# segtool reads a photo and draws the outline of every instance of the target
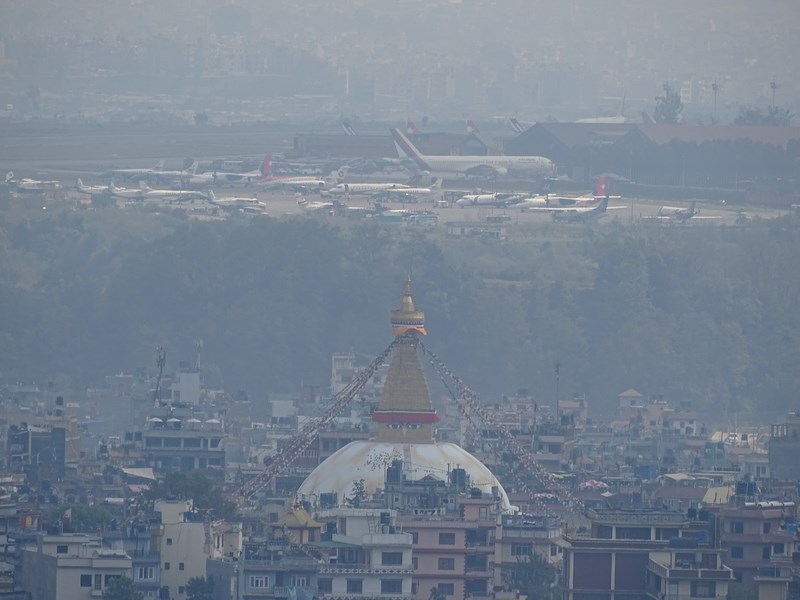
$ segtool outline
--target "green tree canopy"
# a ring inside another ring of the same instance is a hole
[[[667,81],[663,85],[664,95],[658,98],[653,118],[656,123],[671,124],[679,122],[683,106],[679,92],[674,89]]]
[[[102,596],[103,600],[143,600],[144,596],[143,593],[135,589],[132,579],[124,576],[120,576],[112,579],[104,590]]]

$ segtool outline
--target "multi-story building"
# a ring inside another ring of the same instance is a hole
[[[19,587],[29,592],[31,600],[97,600],[113,579],[121,576],[132,577],[132,559],[122,551],[103,548],[100,538],[80,534],[69,534],[51,535],[39,533],[20,535],[16,536],[17,550],[19,559],[17,577]]]
[[[789,568],[793,566],[792,558],[796,535],[795,515],[796,509],[794,503],[774,502],[748,502],[741,506],[724,508],[719,511],[719,535],[721,547],[728,552],[724,560],[726,565],[732,568],[736,582],[749,586],[754,585],[760,569]]]
[[[371,508],[356,508],[340,507],[318,512],[318,519],[328,524],[325,536],[335,547],[335,554],[330,557],[327,563],[320,566],[317,583],[318,597],[326,599],[356,599],[366,597],[388,599],[412,599],[412,535],[408,533],[398,533],[395,521],[395,511]]]
[[[154,503],[154,511],[161,514],[159,536],[156,541],[160,552],[161,585],[168,587],[171,600],[182,600],[186,598],[186,585],[192,577],[206,577],[206,558],[210,555],[212,543],[210,525],[203,518],[193,511],[193,504],[191,500],[181,500],[175,501],[159,500]]]
[[[191,408],[170,406],[154,409],[150,414],[145,428],[142,432],[142,455],[148,465],[163,471],[179,470],[183,471],[200,470],[222,474],[225,466],[224,429],[220,419],[212,418],[203,420],[195,417]]]
[[[496,527],[493,562],[494,570],[494,585],[497,590],[505,586],[509,575],[520,562],[537,553],[553,565],[561,563],[564,543],[559,518],[554,516],[515,513],[499,515]]]
[[[721,555],[724,551],[701,546],[696,539],[676,539],[671,541],[670,546],[664,550],[650,551],[646,575],[648,596],[654,600],[675,600],[699,598],[722,600],[727,598],[728,586],[733,577],[731,569],[722,564]]]

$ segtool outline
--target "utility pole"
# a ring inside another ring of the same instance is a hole
[[[771,103],[773,110],[775,107],[775,98],[777,86],[776,82],[774,80],[770,82],[770,85],[772,97]]]
[[[717,99],[719,88],[718,84],[716,81],[712,83],[713,99],[714,104],[713,105],[713,123],[716,124],[717,122]]]
[[[555,410],[556,424],[560,425],[559,397],[560,377],[560,369],[561,365],[559,359],[556,359],[554,364],[555,384]]]

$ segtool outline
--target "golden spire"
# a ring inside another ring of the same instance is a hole
[[[416,309],[412,294],[412,284],[410,276],[406,280],[404,288],[404,294],[401,300],[400,307],[391,311],[391,323],[393,333],[397,336],[402,335],[411,331],[415,331],[421,335],[426,335],[424,320],[424,311]]]
[[[432,425],[440,420],[432,407],[427,384],[417,353],[417,335],[426,335],[424,323],[424,311],[418,310],[415,306],[412,294],[412,287],[410,278],[406,281],[404,292],[399,308],[390,312],[392,328],[399,341],[392,354],[381,400],[378,408],[373,414],[373,419],[378,425],[377,440],[387,442],[420,443],[433,443]]]

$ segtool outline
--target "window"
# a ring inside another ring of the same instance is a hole
[[[762,528],[764,534],[769,533],[771,528],[771,523],[769,522],[764,522]]]
[[[61,544],[56,546],[56,550],[57,554],[67,554],[68,552],[68,545],[61,545]]]
[[[743,534],[744,526],[742,521],[731,521],[729,529],[730,529],[730,533],[739,534]]]
[[[412,544],[416,545],[417,543],[418,545],[418,532],[411,532],[412,538]]]
[[[716,596],[716,587],[715,582],[705,581],[693,581],[691,584],[691,597],[704,598],[712,598]]]
[[[532,544],[511,544],[511,556],[527,556],[531,555],[532,551]]]
[[[171,538],[166,538],[166,545],[168,546],[172,546],[173,544],[173,539]]]
[[[183,586],[179,586],[178,589],[178,593],[180,594],[184,594],[185,592],[185,587]]]
[[[318,592],[319,594],[332,593],[332,579],[326,578],[322,579],[318,579],[317,584]]]
[[[783,543],[774,543],[772,546],[772,553],[780,555],[784,554],[785,547]]]
[[[150,580],[154,579],[154,567],[138,567],[137,572],[137,580]]]
[[[402,579],[385,579],[381,581],[381,593],[402,593]]]
[[[96,591],[101,591],[102,589],[102,575],[99,574],[95,574],[94,577],[93,586],[93,590]]]
[[[83,587],[91,587],[92,583],[92,578],[91,574],[81,574],[80,577],[80,586]]]
[[[295,587],[307,588],[309,585],[309,581],[308,576],[292,575],[292,585]]]
[[[164,565],[164,570],[170,570],[170,564],[169,562],[165,562]]]
[[[450,532],[448,533],[443,532],[439,534],[439,545],[455,545],[455,533]]]
[[[744,558],[743,557],[743,547],[739,546],[734,546],[730,548],[730,554],[731,558],[738,559]]]
[[[382,552],[382,565],[403,565],[403,552]]]
[[[179,569],[180,571],[184,571],[185,569],[185,563],[181,562],[179,564]]]
[[[454,558],[438,558],[438,570],[455,570],[455,562]]]
[[[418,567],[418,558],[416,557],[412,557],[412,567],[415,571]]]
[[[248,582],[248,587],[251,589],[262,589],[268,587],[268,579],[266,576],[258,575],[250,575]]]
[[[347,587],[346,589],[347,593],[362,593],[363,585],[363,579],[347,579]]]
[[[437,586],[439,593],[446,596],[454,594],[454,583],[439,583]]]
[[[769,560],[771,553],[772,549],[771,545],[767,545],[763,547],[762,548],[762,559]]]
[[[550,547],[550,556],[553,557],[557,556],[558,552],[558,546],[551,544]]]

